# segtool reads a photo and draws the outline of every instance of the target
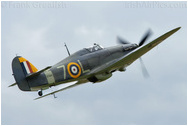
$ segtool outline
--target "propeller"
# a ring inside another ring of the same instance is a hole
[[[151,35],[152,33],[150,29],[144,34],[144,35],[138,45],[138,47],[142,46],[148,39]],[[150,77],[148,72],[141,57],[139,58],[140,62],[143,75],[145,78],[149,78]],[[123,39],[118,36],[117,37],[117,43],[120,44],[131,44],[131,43]]]
[[[139,58],[140,62],[142,71],[142,73],[145,78],[149,78],[150,76],[147,70],[141,57]]]
[[[131,43],[123,39],[118,36],[117,37],[117,43],[120,44],[129,44]]]
[[[149,29],[145,34],[139,43],[138,46],[142,46],[151,35],[151,30]],[[117,43],[120,44],[131,44],[129,41],[125,40],[118,36],[117,37]]]
[[[142,46],[151,35],[151,30],[149,29],[145,34],[139,43],[139,46]]]

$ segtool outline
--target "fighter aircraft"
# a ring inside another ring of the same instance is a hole
[[[19,89],[23,91],[38,91],[39,97],[34,100],[50,95],[51,95],[64,90],[89,82],[96,83],[104,81],[110,78],[114,72],[119,71],[125,71],[127,67],[143,55],[156,46],[180,29],[182,27],[178,27],[166,33],[145,45],[144,44],[151,34],[150,30],[146,33],[138,44],[132,44],[118,37],[118,45],[110,47],[104,48],[98,44],[94,44],[93,46],[88,48],[84,48],[70,55],[67,47],[66,46],[69,56],[56,64],[52,66],[49,66],[39,71],[38,71],[36,67],[27,60],[21,56],[17,56],[13,59],[12,63],[12,67],[13,75],[15,79],[16,83],[9,86],[10,87],[18,84]],[[61,85],[70,82],[76,82],[73,84],[68,86],[52,92],[47,94],[43,95],[43,91],[53,86]]]

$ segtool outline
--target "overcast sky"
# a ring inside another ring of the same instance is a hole
[[[90,2],[57,2],[1,2],[1,69],[1,124],[14,124],[18,125],[23,124],[82,124],[92,125],[99,124],[122,124],[127,125],[136,124],[161,124],[165,125],[178,124],[187,124],[187,52],[187,43],[186,39],[187,31],[187,15],[186,11],[187,7],[186,2]],[[17,86],[10,88],[7,86],[15,82],[12,73],[11,64],[12,60],[17,54],[27,59],[39,69],[42,69],[49,65],[53,65],[68,56],[63,44],[66,41],[71,53],[92,45],[96,42],[105,47],[116,45],[116,37],[118,35],[133,43],[138,43],[146,31],[150,28],[153,33],[152,37],[147,41],[149,42],[163,34],[179,26],[183,27],[182,28],[158,46],[146,54],[142,57],[150,75],[150,79],[144,79],[141,69],[139,60],[134,62],[125,72],[115,72],[111,78],[106,81],[95,84],[90,83],[55,94],[59,98],[55,99],[51,96],[35,101],[32,99],[38,97],[37,92],[23,92],[19,90]]]

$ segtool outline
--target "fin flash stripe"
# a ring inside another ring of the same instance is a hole
[[[23,61],[27,61],[25,58],[21,57],[19,59],[20,63],[25,62]]]
[[[33,71],[29,62],[27,60],[26,63],[29,69],[30,73],[33,73]]]
[[[35,72],[37,72],[38,71],[36,67],[29,62],[29,61],[22,57],[20,57],[19,60],[23,69],[25,73],[25,74],[29,74]]]

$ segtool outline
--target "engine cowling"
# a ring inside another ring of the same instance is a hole
[[[100,74],[93,76],[87,79],[89,80],[89,81],[94,83],[101,82],[108,79],[112,76],[112,73],[106,74],[105,72],[104,74]]]

